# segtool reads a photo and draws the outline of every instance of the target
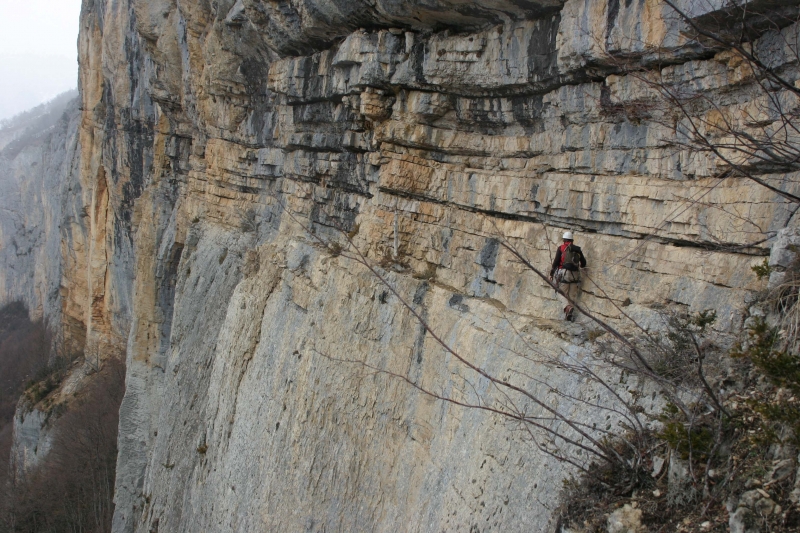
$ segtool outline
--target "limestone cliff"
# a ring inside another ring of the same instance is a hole
[[[128,370],[120,426],[114,531],[544,531],[568,468],[537,449],[524,434],[492,414],[435,401],[395,378],[335,359],[361,360],[460,399],[489,394],[487,382],[464,373],[379,279],[344,253],[344,233],[444,340],[484,369],[511,374],[544,397],[552,387],[588,402],[608,395],[570,373],[518,356],[535,350],[568,358],[590,358],[598,349],[590,320],[564,325],[554,290],[522,266],[500,242],[505,238],[545,271],[563,229],[574,229],[592,267],[582,302],[592,311],[623,328],[627,317],[656,328],[664,306],[718,310],[720,333],[739,329],[761,284],[750,269],[768,255],[774,236],[792,221],[794,206],[779,195],[745,178],[726,177],[721,161],[675,146],[680,119],[667,119],[639,75],[624,74],[621,62],[704,92],[720,114],[736,116],[756,99],[753,80],[729,52],[688,41],[684,22],[657,0],[346,0],[84,0],[80,42],[81,115],[65,126],[79,153],[69,157],[72,174],[48,174],[60,187],[48,202],[59,202],[61,265],[42,279],[60,279],[60,296],[50,315],[65,325],[65,337],[99,358],[125,354]],[[714,15],[726,2],[685,2],[678,2],[697,20]],[[776,47],[775,64],[796,80],[797,63],[766,36],[756,45]],[[587,424],[600,421],[598,412],[580,402],[561,405]],[[5,287],[22,287],[3,257]],[[790,176],[776,180],[788,192],[800,192]],[[56,239],[51,221],[42,238]]]
[[[0,130],[0,265],[0,292],[4,303],[16,300],[24,302],[36,318],[46,317],[52,327],[58,329],[62,317],[60,308],[61,254],[62,243],[68,246],[68,229],[62,226],[63,220],[78,219],[80,206],[70,188],[77,183],[77,162],[80,156],[80,148],[77,143],[78,111],[74,93],[69,93],[10,122]]]

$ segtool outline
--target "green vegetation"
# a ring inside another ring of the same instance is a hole
[[[751,270],[755,273],[759,280],[769,277],[772,272],[772,268],[769,264],[767,259],[765,258],[761,264],[757,265],[751,267]]]
[[[780,349],[783,340],[777,327],[770,327],[763,318],[759,318],[749,327],[747,344],[737,346],[732,355],[737,358],[748,359],[755,367],[761,376],[779,390],[767,400],[763,398],[747,400],[748,405],[767,422],[763,432],[759,434],[762,441],[772,444],[780,442],[780,436],[774,425],[778,424],[789,430],[789,440],[796,445],[800,445],[800,404],[795,396],[800,396],[800,357],[795,353],[791,353],[786,349]],[[780,389],[783,389],[789,393],[778,394]]]
[[[657,433],[658,437],[666,442],[670,449],[676,451],[683,460],[705,460],[712,451],[714,443],[714,434],[713,429],[704,425],[688,425],[682,420],[681,413],[675,405],[669,403],[662,414],[663,429]]]
[[[607,515],[624,505],[634,505],[642,511],[641,522],[648,531],[669,526],[669,531],[728,531],[729,510],[725,508],[726,501],[763,486],[757,498],[767,498],[781,511],[766,515],[752,514],[753,519],[763,531],[782,532],[797,531],[800,526],[800,509],[788,499],[794,486],[795,464],[783,475],[775,474],[775,465],[781,460],[780,451],[785,449],[793,459],[800,443],[800,359],[794,348],[797,340],[762,317],[753,317],[744,332],[742,341],[723,353],[713,369],[718,375],[717,385],[727,378],[718,376],[722,367],[730,365],[729,376],[742,380],[734,386],[728,377],[728,389],[716,409],[709,390],[699,401],[684,406],[669,401],[659,415],[651,419],[655,428],[638,434],[631,431],[621,437],[621,442],[639,443],[640,449],[634,452],[622,446],[616,448],[632,465],[637,454],[643,457],[639,469],[622,469],[617,465],[595,463],[585,474],[566,483],[561,514],[562,524],[586,532],[605,532]],[[665,351],[684,363],[673,363],[667,377],[688,382],[689,356],[694,353],[694,367],[708,355],[700,342],[703,335],[711,335],[710,326],[716,321],[716,312],[710,310],[671,320],[668,332],[660,340],[669,348]],[[778,312],[791,313],[794,306],[780,306]],[[699,381],[694,383],[696,391],[702,390]],[[675,368],[683,368],[684,375],[676,373]]]
[[[52,392],[58,388],[66,376],[71,362],[80,357],[76,355],[72,357],[56,357],[51,364],[41,368],[25,385],[25,396],[33,406],[45,399]]]

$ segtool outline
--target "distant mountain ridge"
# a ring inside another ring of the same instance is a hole
[[[62,116],[70,103],[78,97],[77,88],[60,94],[51,100],[21,113],[9,119],[0,120],[0,156],[9,159],[14,157],[23,148],[38,139],[51,130]]]

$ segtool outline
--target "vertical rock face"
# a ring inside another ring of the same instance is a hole
[[[52,328],[58,331],[62,322],[60,291],[62,274],[61,259],[63,221],[75,217],[80,206],[76,206],[70,190],[78,181],[77,163],[80,159],[80,148],[77,137],[79,114],[77,101],[68,101],[70,94],[64,97],[9,125],[0,137],[0,263],[0,302],[22,301],[36,318],[45,317]]]
[[[12,479],[23,479],[26,472],[36,467],[49,453],[52,448],[52,431],[47,431],[47,419],[46,414],[34,409],[21,417],[14,417],[14,440],[11,452]]]
[[[32,296],[90,356],[127,356],[127,389],[121,412],[114,531],[397,531],[483,530],[544,531],[567,469],[493,414],[437,401],[414,390],[398,375],[467,404],[494,394],[485,379],[470,373],[419,324],[400,297],[464,358],[558,403],[569,397],[598,402],[608,394],[575,375],[519,354],[584,359],[598,352],[590,322],[564,326],[554,291],[517,261],[501,242],[508,242],[545,271],[563,229],[574,229],[592,268],[583,303],[624,330],[628,316],[655,328],[665,305],[691,311],[717,309],[720,332],[739,328],[761,284],[750,269],[769,253],[770,239],[790,223],[795,209],[778,195],[744,178],[720,179],[725,165],[671,145],[681,122],[657,103],[642,77],[621,75],[620,61],[634,62],[677,87],[701,88],[723,113],[735,115],[757,98],[752,81],[726,50],[713,51],[686,41],[683,23],[660,1],[575,0],[485,1],[183,0],[85,0],[80,24],[81,116],[63,127],[79,151],[63,158],[70,175],[46,173],[58,185],[61,227],[57,239],[47,224],[41,247],[60,282],[60,297]],[[580,403],[561,406],[584,424],[605,423],[606,415]],[[393,288],[394,292],[354,258],[344,234]],[[4,256],[6,294],[24,286]],[[699,20],[716,13],[688,0],[677,3]],[[795,80],[797,65],[776,52],[775,63]],[[23,230],[2,228],[4,242]],[[798,195],[796,180],[781,185]],[[50,255],[59,242],[61,265]]]

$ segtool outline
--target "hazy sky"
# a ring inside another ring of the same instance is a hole
[[[81,0],[0,0],[0,120],[11,116],[49,100],[58,94],[77,86],[77,40]]]

